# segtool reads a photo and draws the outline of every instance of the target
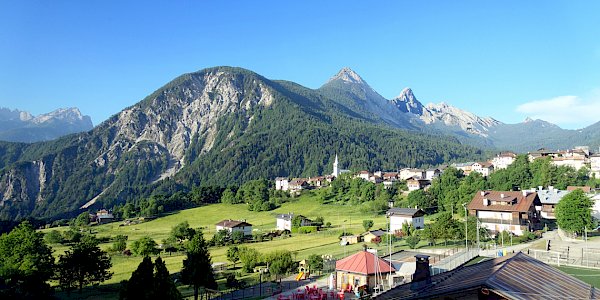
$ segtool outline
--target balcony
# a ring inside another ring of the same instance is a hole
[[[498,224],[509,225],[528,226],[530,222],[523,220],[524,221],[515,220],[509,219],[511,220],[506,219],[502,219],[484,218],[479,218],[480,223],[487,223]]]

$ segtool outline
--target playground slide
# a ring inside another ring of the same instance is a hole
[[[296,277],[296,280],[299,281],[301,280],[304,274],[304,272],[300,272]]]

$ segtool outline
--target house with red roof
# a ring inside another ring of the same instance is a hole
[[[336,288],[341,288],[352,289],[355,287],[366,286],[371,290],[377,285],[383,284],[388,282],[390,276],[394,274],[396,270],[391,263],[378,257],[374,254],[368,251],[361,251],[357,253],[340,260],[336,261]]]

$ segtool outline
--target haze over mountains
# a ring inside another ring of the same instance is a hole
[[[578,130],[569,130],[563,129],[556,125],[542,120],[532,120],[528,118],[523,123],[507,124],[490,117],[481,117],[462,109],[454,107],[446,103],[431,103],[424,105],[419,101],[410,88],[404,88],[399,95],[389,101],[378,94],[357,74],[349,68],[344,68],[329,81],[332,82],[339,81],[344,83],[349,90],[364,91],[365,102],[364,109],[380,116],[390,124],[398,127],[427,132],[436,132],[455,136],[462,142],[481,147],[499,150],[510,150],[520,152],[532,151],[544,147],[551,149],[562,149],[571,148],[578,145],[588,145],[595,149],[600,145],[600,122]],[[390,103],[394,105],[396,110],[389,108]]]
[[[29,112],[4,108],[0,107],[0,140],[14,142],[24,142],[28,143],[52,140],[68,134],[91,130],[93,126],[92,122],[89,116],[85,116],[76,108],[63,108],[47,113],[36,116],[32,116]]]
[[[537,136],[572,135],[573,143],[592,138],[597,138],[598,131],[591,129],[575,134],[539,120],[509,125],[490,118],[483,118],[445,104],[422,105],[410,89],[403,90],[399,97],[389,100],[378,94],[357,74],[346,67],[318,89],[310,89],[289,81],[270,80],[248,70],[228,67],[215,67],[180,76],[136,104],[123,110],[89,131],[70,135],[52,141],[29,144],[0,143],[0,219],[18,219],[31,216],[52,219],[75,215],[83,209],[108,208],[128,200],[143,199],[155,194],[171,194],[200,185],[225,186],[259,178],[272,178],[280,176],[313,176],[330,173],[333,159],[338,153],[341,167],[349,169],[390,170],[406,167],[424,167],[453,162],[484,159],[484,151],[472,145],[492,147],[507,143],[530,150],[536,148],[536,139],[542,142],[552,141]],[[556,143],[566,142],[556,138]]]

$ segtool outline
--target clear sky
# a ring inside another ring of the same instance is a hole
[[[348,66],[357,72],[377,91],[388,99],[395,97],[405,87],[411,87],[419,100],[424,103],[443,101],[482,116],[492,116],[506,123],[520,122],[528,116],[554,122],[565,128],[581,128],[600,120],[600,1],[376,1],[277,1],[23,1],[0,1],[0,106],[25,110],[37,115],[61,107],[78,107],[97,124],[126,107],[132,105],[180,74],[220,65],[238,66],[252,70],[268,78],[289,80],[316,89],[343,67]]]

